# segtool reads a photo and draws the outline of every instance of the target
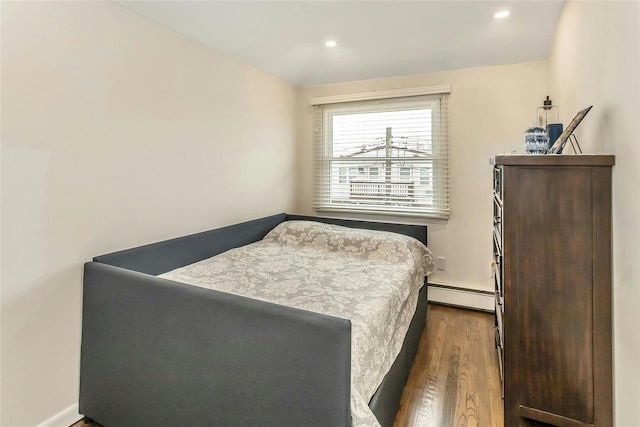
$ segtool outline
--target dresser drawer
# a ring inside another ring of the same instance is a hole
[[[502,235],[500,234],[500,230],[494,227],[493,235],[494,243],[494,252],[497,256],[502,257],[503,254],[502,249]]]
[[[493,172],[493,188],[494,192],[497,196],[501,202],[503,198],[502,196],[503,194],[502,167],[494,167]]]
[[[500,235],[502,235],[502,206],[495,195],[494,194],[493,207],[493,218],[494,228],[498,229]]]
[[[501,347],[504,347],[504,337],[503,320],[504,310],[498,295],[496,295],[495,300],[496,328],[498,343]]]
[[[500,303],[503,304],[504,293],[503,292],[503,283],[502,262],[502,258],[499,254],[494,251],[493,257],[494,259],[492,266],[494,273],[495,286],[496,296],[500,298]]]
[[[500,344],[498,331],[496,326],[496,335],[495,333],[496,347],[498,356],[499,366],[500,378],[503,385],[503,388],[502,397],[504,397],[504,357],[503,348]]]

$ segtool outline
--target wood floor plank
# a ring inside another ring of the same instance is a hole
[[[486,352],[487,347],[485,343],[487,335],[486,330],[489,325],[478,322],[477,327],[478,335],[476,343],[479,349],[474,355],[474,365],[479,373],[482,371],[482,366],[487,366],[487,375],[477,375],[477,387],[478,391],[477,395],[479,408],[489,408],[484,418],[480,417],[484,421],[478,424],[481,427],[492,427],[493,423],[493,416],[489,390],[490,392],[490,376],[489,372],[491,368],[488,364],[492,360],[487,356],[491,355]],[[486,392],[481,392],[480,390],[484,390]]]
[[[483,332],[486,334],[484,340],[486,360],[485,364],[488,368],[487,376],[488,388],[488,395],[492,422],[492,426],[504,426],[504,409],[502,395],[503,390],[501,381],[497,351],[495,345],[495,329],[493,328],[484,328]]]
[[[396,427],[406,427],[422,425],[424,420],[440,419],[441,413],[440,401],[446,384],[437,379],[443,375],[439,373],[442,368],[446,374],[447,365],[442,363],[443,354],[446,350],[445,346],[448,333],[448,322],[436,313],[430,320],[430,340],[421,339],[418,350],[410,376],[404,391],[404,396],[401,401],[396,421]],[[417,401],[420,405],[414,405]]]
[[[463,337],[459,343],[460,353],[460,357],[458,371],[458,392],[456,408],[456,417],[455,425],[462,427],[478,427],[479,423],[478,392],[478,372],[481,368],[474,362],[476,355],[479,341],[478,337],[479,333],[477,320],[468,316],[463,323]]]
[[[422,401],[424,410],[419,412],[421,416],[416,422],[408,426],[420,425],[421,419],[438,419],[441,415],[441,410],[438,401],[444,390],[438,390],[438,378],[440,370],[445,368],[442,363],[442,360],[448,328],[448,323],[443,319],[439,319],[435,342],[432,347],[427,348],[431,343],[424,341],[422,351],[427,354],[431,354],[429,368],[427,375],[427,381],[422,393]],[[414,381],[420,385],[419,378],[417,375]],[[419,373],[418,368],[413,372]]]
[[[454,426],[455,424],[456,412],[458,397],[458,373],[460,357],[460,348],[457,344],[450,347],[450,352],[448,353],[446,383],[445,391],[443,396],[442,415],[440,425],[447,426]]]
[[[502,389],[499,372],[497,355],[494,343],[494,319],[492,314],[437,305],[429,305],[426,328],[421,337],[418,351],[407,383],[393,427],[503,427]],[[71,427],[100,427],[96,424],[85,424],[81,420]]]

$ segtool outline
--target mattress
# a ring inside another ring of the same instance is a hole
[[[399,353],[417,304],[418,293],[424,282],[424,277],[434,270],[433,256],[426,246],[414,238],[394,233],[350,228],[309,221],[287,221],[280,224],[258,242],[227,251],[214,257],[168,272],[159,276],[171,280],[342,318],[349,319],[352,325],[351,390],[352,426],[379,426],[378,422],[368,406],[369,401]]]

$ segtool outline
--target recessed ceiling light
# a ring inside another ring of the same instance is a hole
[[[325,46],[330,47],[335,47],[337,45],[336,41],[331,40],[326,42],[325,41]]]
[[[500,11],[496,13],[495,13],[494,17],[497,19],[501,19],[506,17],[509,16],[510,12],[505,10],[506,11]]]

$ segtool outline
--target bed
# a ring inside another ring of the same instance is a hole
[[[391,426],[426,318],[426,289],[424,276],[432,267],[432,257],[422,244],[426,244],[426,226],[342,220],[281,214],[98,257],[85,265],[79,409],[84,416],[108,427],[135,425],[174,426],[185,425],[220,426]],[[404,263],[413,272],[396,272],[397,266]],[[403,277],[407,285],[395,286]],[[373,236],[363,241],[365,231]],[[378,298],[382,306],[373,303]]]

